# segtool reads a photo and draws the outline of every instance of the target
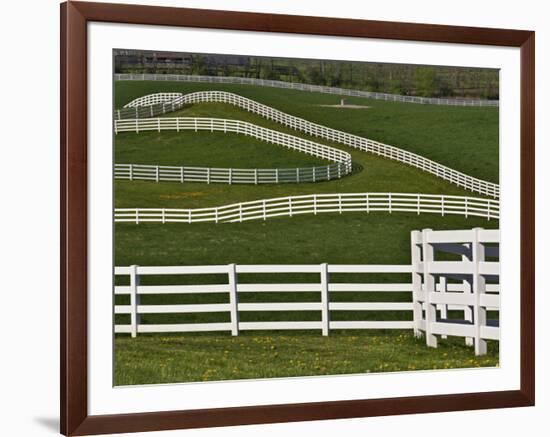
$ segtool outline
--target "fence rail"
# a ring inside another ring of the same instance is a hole
[[[499,198],[499,185],[470,176],[411,152],[399,148],[317,124],[291,115],[236,94],[222,91],[204,91],[187,94],[169,93],[158,93],[141,97],[127,104],[124,108],[115,110],[115,129],[120,132],[124,130],[139,131],[138,121],[134,120],[143,117],[151,117],[177,110],[187,104],[206,102],[218,102],[231,104],[293,129],[321,138],[332,141],[407,164],[434,175],[467,190],[495,198]],[[155,121],[149,121],[148,130],[155,130]],[[170,129],[177,129],[176,125]],[[349,160],[351,169],[351,156]],[[132,123],[137,126],[132,128]]]
[[[115,304],[115,315],[130,315],[128,323],[115,323],[115,333],[129,333],[134,337],[139,333],[172,332],[228,331],[235,335],[244,330],[320,330],[325,337],[333,329],[412,329],[417,336],[425,334],[428,347],[437,347],[437,336],[465,336],[467,345],[474,345],[476,356],[487,353],[487,340],[500,340],[500,330],[497,320],[487,320],[487,311],[500,311],[499,262],[486,259],[499,257],[499,231],[477,228],[470,230],[435,231],[427,230],[411,232],[411,263],[403,265],[342,265],[332,264],[272,265],[150,266],[115,267],[115,277],[129,276],[129,285],[115,285],[115,296],[129,296],[129,304]],[[230,321],[213,323],[154,323],[140,319],[143,314],[189,314],[193,313],[226,313]],[[319,321],[265,321],[257,313],[268,312],[290,313],[297,311],[318,312]],[[195,295],[195,302],[184,304],[141,304],[140,299],[142,295]],[[309,274],[307,282],[290,283],[279,276],[281,282],[251,282],[246,275],[268,274],[271,279],[277,274]],[[368,319],[336,320],[335,311],[342,312],[394,312],[383,321]],[[177,284],[157,284],[165,277],[176,276],[180,278],[191,275],[207,275],[209,281],[219,283]],[[345,276],[366,273],[394,276],[389,282],[357,282],[357,276]],[[436,261],[434,255],[437,250],[462,255],[462,261]],[[287,293],[295,299],[275,302],[258,297],[270,293]],[[341,293],[350,292],[365,296],[366,300],[358,300],[356,295],[351,302],[333,297]],[[227,295],[224,303],[211,303],[211,299],[201,300],[201,296],[208,294]],[[304,293],[319,293],[317,301],[297,302],[296,298]],[[257,320],[240,321],[240,313],[255,312]],[[248,303],[240,302],[240,296],[252,293],[256,295],[255,302]],[[412,282],[390,282],[401,279],[395,275],[412,274]],[[141,277],[154,276],[155,285],[141,283]],[[385,293],[402,293],[388,301],[380,301]],[[464,313],[463,319],[449,319],[451,312]],[[311,273],[318,275],[318,280],[312,279]],[[333,273],[338,275],[337,281],[333,281]]]
[[[230,331],[234,335],[246,330],[279,330],[310,329],[321,330],[323,335],[329,335],[329,330],[340,329],[413,329],[413,320],[365,321],[343,321],[331,320],[330,311],[403,311],[412,312],[413,307],[410,298],[402,302],[335,302],[330,300],[330,294],[351,291],[361,293],[411,291],[411,285],[406,283],[334,283],[330,281],[330,273],[411,273],[411,265],[330,265],[325,263],[314,265],[239,265],[143,267],[139,266],[115,267],[115,276],[130,276],[130,286],[115,286],[115,295],[130,295],[129,305],[115,305],[115,314],[130,314],[130,324],[115,324],[115,333],[130,333],[133,337],[140,333],[167,332]],[[143,295],[174,294],[193,294],[198,296],[211,293],[228,293],[227,303],[170,305],[142,305],[139,298]],[[168,313],[228,313],[231,321],[220,323],[193,323],[159,324],[141,323],[140,314],[166,314]],[[211,275],[222,274],[228,279],[221,284],[179,285],[140,285],[140,277],[148,275]],[[264,321],[260,320],[243,322],[239,320],[239,312],[287,312],[298,311],[318,311],[321,317],[319,321]],[[311,283],[242,283],[238,280],[242,275],[259,273],[287,274],[292,273],[313,273],[319,275],[319,281]],[[243,303],[239,302],[239,295],[250,293],[319,293],[319,302],[265,302]]]
[[[247,122],[236,120],[213,118],[167,117],[166,118],[124,119],[115,121],[115,133],[126,132],[133,132],[174,130],[178,131],[185,130],[218,132],[243,134],[260,140],[275,144],[313,156],[341,164],[345,174],[349,174],[352,170],[352,159],[349,153],[329,146],[269,129]]]
[[[345,96],[360,97],[388,101],[407,103],[440,105],[451,106],[473,106],[480,107],[484,106],[499,107],[499,100],[473,99],[466,99],[432,98],[416,96],[409,96],[350,89],[281,81],[249,78],[218,76],[179,75],[167,74],[115,74],[115,81],[177,81],[207,83],[239,84],[263,86],[329,94],[333,94]]]
[[[337,213],[350,212],[390,212],[406,212],[420,214],[428,213],[443,215],[454,215],[482,217],[488,219],[499,219],[499,204],[498,200],[471,197],[440,195],[404,193],[339,193],[335,194],[320,194],[293,196],[259,200],[208,208],[186,209],[142,208],[115,208],[114,222],[131,222],[137,224],[147,222],[167,223],[171,222],[186,223],[209,222],[221,223],[228,222],[242,222],[250,220],[265,220],[269,218],[285,216],[291,217],[303,214]]]
[[[115,164],[115,179],[132,180],[140,180],[178,182],[196,182],[238,184],[269,184],[292,183],[313,183],[338,179],[347,174],[345,164],[335,163],[329,165],[303,168],[271,169],[210,168],[206,167],[141,165],[135,164]]]
[[[483,355],[487,353],[487,340],[498,340],[500,335],[498,320],[488,320],[487,310],[498,311],[500,307],[500,297],[494,291],[498,286],[500,263],[494,259],[499,258],[499,246],[500,234],[498,230],[487,230],[476,228],[471,230],[457,231],[433,231],[429,229],[411,232],[411,247],[414,320],[414,331],[417,336],[425,335],[427,346],[437,347],[438,340],[437,335],[445,336],[449,335],[466,337],[466,344],[474,345],[476,355]],[[461,261],[436,261],[436,252],[443,252],[461,256]],[[448,317],[448,311],[457,309],[463,312],[463,317],[457,319]],[[462,287],[451,289],[448,280],[461,280]]]

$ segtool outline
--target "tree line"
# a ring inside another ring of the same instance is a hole
[[[129,51],[121,51],[115,54],[115,73],[186,74],[222,76],[232,76],[286,81],[355,89],[396,94],[430,97],[462,97],[492,99],[499,99],[499,72],[495,69],[490,69],[402,64],[392,64],[323,60],[256,57],[224,55]]]

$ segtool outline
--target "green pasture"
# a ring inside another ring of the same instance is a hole
[[[351,97],[346,97],[346,103],[369,106],[369,109],[344,109],[320,106],[339,104],[341,96],[246,85],[183,83],[184,82],[121,81],[115,83],[115,107],[119,108],[135,98],[157,92],[179,92],[186,93],[204,90],[222,90],[237,93],[293,115],[334,128],[376,140],[414,152],[472,176],[498,183],[499,110],[494,107],[460,107],[410,104]],[[206,107],[206,116],[213,117],[222,116],[223,111],[215,113]]]
[[[438,349],[429,349],[409,331],[335,331],[325,338],[315,331],[243,332],[238,337],[213,333],[139,335],[133,339],[126,335],[115,336],[115,385],[120,385],[414,370],[488,366],[498,365],[498,343],[491,341],[488,356],[477,358],[461,339],[444,339]],[[347,213],[298,216],[228,224],[204,224],[115,223],[114,265],[291,264],[410,264],[410,230],[421,229],[498,228],[498,221],[432,214]],[[155,92],[188,92],[213,89],[229,90],[303,118],[410,150],[481,179],[498,181],[498,109],[426,106],[347,98],[348,103],[367,105],[368,109],[327,108],[318,105],[339,103],[339,96],[249,86],[152,82],[117,82],[115,98],[117,108],[136,97]],[[240,119],[317,141],[352,153],[353,173],[339,180],[310,184],[242,185],[124,181],[115,181],[115,207],[202,208],[265,198],[318,193],[359,192],[406,192],[478,196],[410,166],[299,133],[229,105],[210,103],[191,105],[167,116],[214,117]],[[115,163],[251,168],[291,168],[328,164],[323,160],[240,135],[204,132],[121,133],[115,137]],[[151,314],[141,316],[145,323],[182,323],[227,321],[228,314]],[[227,295],[213,294],[201,296],[142,296],[142,304],[226,303]],[[296,302],[319,301],[318,293],[250,293],[242,296],[242,302]],[[411,312],[340,312],[330,312],[333,320],[411,320]],[[319,320],[320,314],[314,311],[243,313],[241,320]],[[341,293],[330,300],[351,301],[408,301],[408,293]],[[410,282],[410,275],[380,275],[336,275],[330,280],[345,282]],[[227,281],[222,275],[184,277],[143,277],[141,283],[214,283]],[[239,282],[301,282],[315,280],[309,274],[239,276]],[[117,304],[127,304],[127,297],[117,296]],[[127,323],[127,316],[117,316],[117,323]],[[127,283],[127,278],[116,278],[117,284]]]
[[[335,331],[328,337],[322,337],[319,333],[297,332],[292,335],[271,332],[245,332],[237,337],[215,334],[144,335],[133,339],[127,336],[118,336],[115,341],[115,385],[133,385],[155,383],[168,383],[238,379],[288,377],[311,375],[361,374],[373,372],[386,372],[468,368],[498,366],[498,343],[490,341],[487,356],[475,357],[469,348],[464,348],[462,339],[454,338],[440,341],[438,349],[427,348],[422,339],[415,339],[410,331]]]

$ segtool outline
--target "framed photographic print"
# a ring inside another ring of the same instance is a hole
[[[78,435],[373,416],[534,405],[534,32],[525,31],[97,3],[68,2],[61,5],[61,168],[62,206],[61,433]]]

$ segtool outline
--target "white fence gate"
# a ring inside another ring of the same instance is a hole
[[[427,346],[437,347],[437,335],[445,336],[449,335],[466,337],[466,344],[474,344],[476,355],[487,354],[487,339],[498,340],[500,333],[498,320],[488,320],[487,310],[498,311],[500,307],[499,284],[499,231],[476,228],[471,230],[455,231],[433,231],[429,229],[411,232],[412,281],[414,310],[414,329],[417,336],[425,334]],[[449,312],[454,310],[463,316],[456,318],[449,317]]]

